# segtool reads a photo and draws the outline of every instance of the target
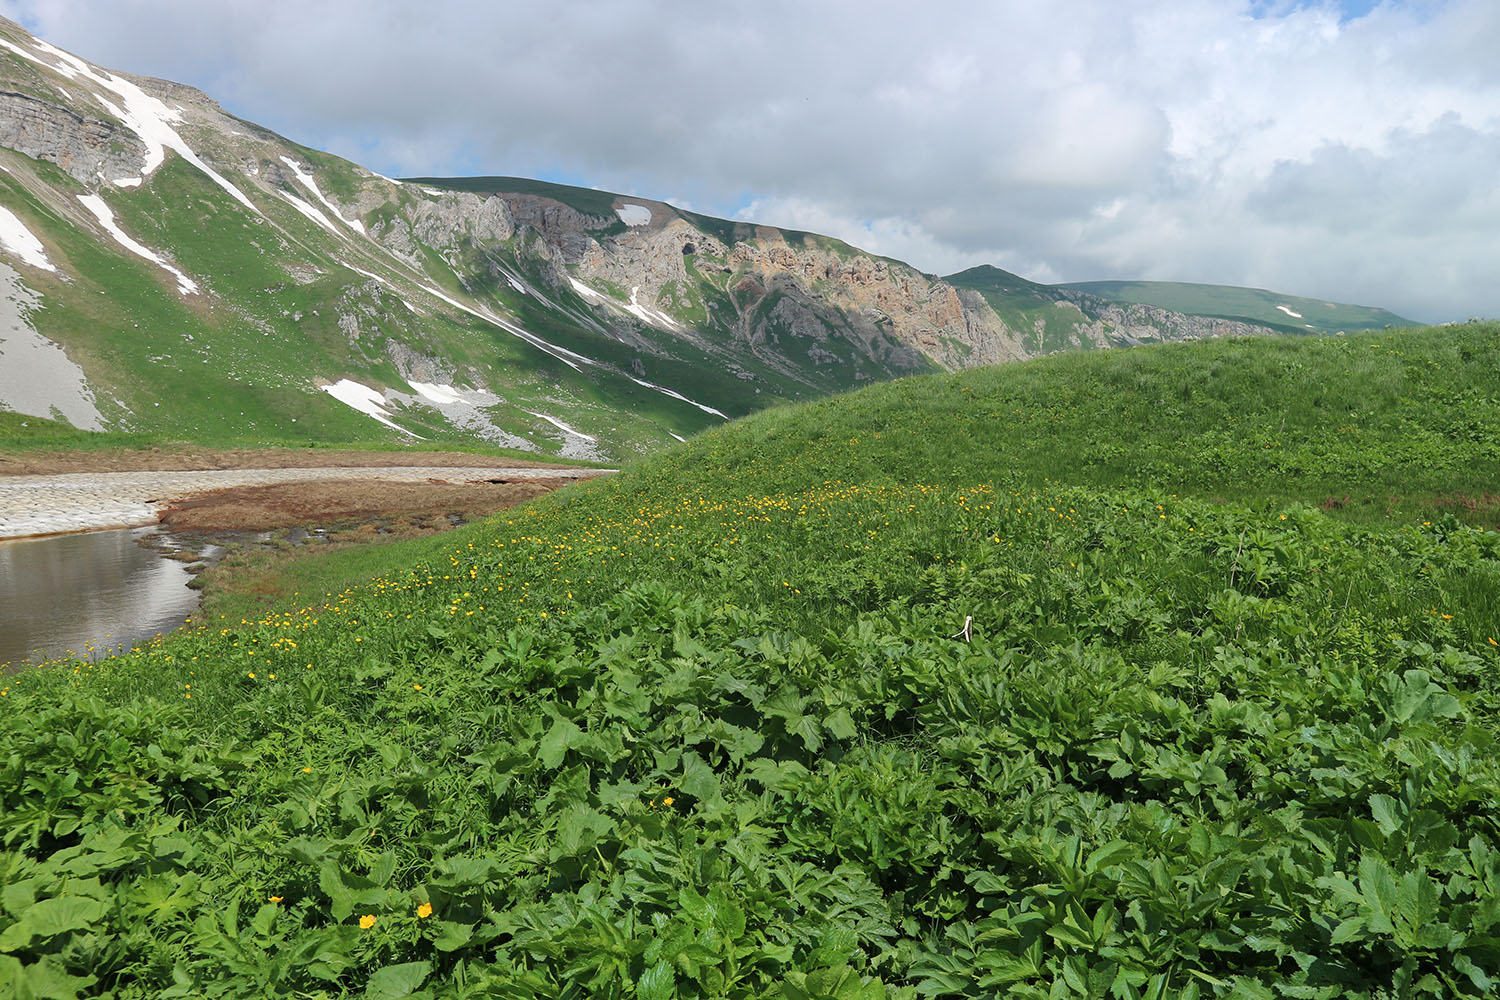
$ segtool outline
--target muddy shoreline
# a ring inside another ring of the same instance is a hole
[[[556,489],[600,474],[596,469],[465,453],[296,449],[243,449],[230,451],[190,450],[166,452],[58,453],[0,456],[0,477],[130,472],[279,469],[364,471],[364,479],[304,478],[297,481],[238,485],[219,489],[181,492],[159,506],[155,518],[162,529],[139,539],[139,543],[183,564],[195,577],[195,588],[235,589],[237,570],[248,559],[295,558],[318,550],[384,542],[442,532],[532,500]],[[411,481],[411,466],[453,469],[454,475]],[[408,478],[380,478],[381,468]],[[502,463],[504,475],[494,474]]]

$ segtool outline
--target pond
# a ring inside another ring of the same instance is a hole
[[[159,528],[135,528],[70,534],[31,539],[0,540],[0,672],[13,672],[27,664],[72,655],[87,659],[98,658],[179,627],[198,606],[198,593],[187,585],[193,576],[181,561],[170,558],[171,546],[147,546],[140,543],[144,537],[160,542]]]

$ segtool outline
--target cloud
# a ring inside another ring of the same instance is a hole
[[[0,11],[99,64],[195,83],[240,115],[388,174],[503,173],[563,179],[649,195],[673,192],[704,211],[823,231],[938,273],[988,261],[1042,280],[1146,277],[1228,282],[1385,306],[1423,320],[1500,314],[1500,282],[1479,263],[1491,259],[1493,167],[1500,114],[1500,6],[1489,0],[1348,0],[1344,3],[1232,0],[1075,0],[913,5],[882,0],[724,6],[657,0],[546,4],[346,0],[204,4],[197,0],[0,0]]]

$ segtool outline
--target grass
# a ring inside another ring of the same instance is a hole
[[[1273,324],[1277,326],[1326,333],[1412,326],[1412,321],[1379,308],[1333,303],[1253,288],[1174,282],[1095,281],[1075,283],[1066,286],[1116,300],[1154,305],[1180,312]],[[1281,304],[1300,316],[1293,318],[1279,308]]]
[[[1208,343],[1089,355],[877,386],[843,398],[759,413],[614,476],[440,536],[304,565],[298,600],[255,620],[218,619],[118,659],[27,673],[0,694],[1,968],[29,990],[60,981],[79,995],[637,997],[1351,997],[1491,995],[1500,972],[1500,770],[1494,750],[1500,711],[1500,535],[1467,525],[1439,496],[1494,491],[1500,440],[1492,399],[1500,326],[1332,339]],[[1389,514],[1369,506],[1398,485],[1422,506]],[[1336,485],[1351,502],[1324,510],[1319,501]]]
[[[301,451],[346,451],[384,453],[400,450],[468,454],[484,460],[499,458],[549,462],[586,467],[608,467],[609,463],[575,459],[561,459],[525,450],[486,445],[467,439],[436,439],[396,442],[361,440],[342,441],[332,440],[316,441],[238,436],[209,437],[192,440],[168,433],[142,432],[92,432],[78,429],[59,421],[0,410],[0,456],[22,457],[39,453],[98,453],[128,451],[201,452],[206,450],[273,449],[291,449]]]

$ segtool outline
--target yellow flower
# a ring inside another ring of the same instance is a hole
[[[311,767],[304,767],[302,770],[303,773],[311,773],[312,769]]]
[[[282,896],[277,896],[273,895],[268,897],[268,902],[274,903],[278,903],[282,902],[283,898]]]
[[[423,690],[423,686],[420,684],[414,684],[412,688],[416,691],[420,691]]]
[[[359,919],[359,925],[361,929],[370,929],[376,922],[376,917],[371,914],[366,914]]]
[[[674,801],[674,797],[668,796],[663,799],[663,804],[666,806],[671,806]]]
[[[416,914],[419,919],[424,919],[430,916],[433,912],[432,904],[424,902],[416,909]]]

